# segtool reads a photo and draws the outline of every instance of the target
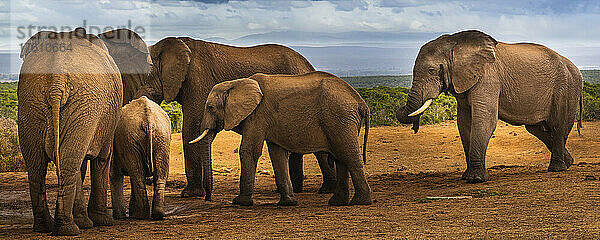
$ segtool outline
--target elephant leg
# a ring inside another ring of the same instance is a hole
[[[107,201],[107,191],[110,163],[112,155],[112,146],[107,156],[102,158],[101,155],[90,161],[91,181],[91,192],[87,209],[89,218],[91,219],[95,226],[111,226],[115,223],[112,217],[108,212]]]
[[[123,179],[124,177],[122,173],[116,163],[116,156],[115,161],[111,164],[110,183],[111,193],[112,213],[114,219],[122,219],[126,217],[126,210],[124,205],[123,194]]]
[[[207,155],[210,159],[211,146],[208,144],[197,144],[200,146],[195,146],[196,149],[192,149],[192,147],[184,141],[184,155],[185,169],[187,184],[181,194],[181,197],[203,197],[206,195],[203,187],[202,170],[202,160],[208,158],[201,155]]]
[[[54,220],[50,214],[47,201],[45,182],[48,162],[39,154],[39,158],[31,159],[33,154],[23,154],[25,162],[27,163],[28,179],[34,219],[33,230],[36,232],[46,233],[51,232],[54,227]],[[33,164],[34,159],[37,163]]]
[[[317,159],[323,178],[323,182],[318,192],[318,193],[322,194],[327,193],[334,193],[336,185],[335,164],[333,160],[329,158],[327,153],[316,153],[314,154]]]
[[[145,179],[142,174],[136,173],[130,173],[131,189],[130,209],[129,207],[130,217],[138,219],[146,219],[150,218],[150,208],[148,200],[146,187],[144,181]]]
[[[468,104],[464,98],[457,98],[458,105],[457,108],[457,122],[459,133],[463,147],[465,155],[467,166],[469,166],[469,155],[470,141],[471,119],[471,110]],[[469,171],[465,171],[465,172],[462,176],[462,180],[466,180],[466,173]]]
[[[333,195],[329,200],[329,205],[336,206],[343,206],[348,205],[349,201],[349,191],[348,170],[346,165],[335,158],[334,159],[336,164],[336,168],[337,184],[336,189]],[[333,158],[333,155],[329,155],[329,158]]]
[[[78,155],[66,157],[68,154],[61,154],[59,169],[60,169],[59,186],[56,206],[54,235],[65,235],[70,236],[79,234],[79,228],[76,224],[73,217],[73,213],[78,182],[81,182],[81,176],[80,169],[84,156],[76,157]]]
[[[164,204],[164,194],[166,183],[166,179],[158,179],[154,184],[154,191],[152,205],[152,211],[151,215],[152,219],[156,220],[160,220],[164,219],[165,215]]]
[[[555,134],[557,135],[552,136],[552,144],[551,157],[550,164],[547,170],[551,172],[555,172],[566,171],[569,167],[571,165],[566,162],[565,156],[567,153],[565,146],[566,142],[566,137],[560,134]]]
[[[74,220],[77,226],[81,229],[88,229],[93,227],[93,224],[91,220],[88,216],[86,209],[86,205],[82,186],[85,178],[85,172],[87,168],[87,160],[84,160],[80,169],[79,174],[81,178],[77,180],[75,200],[73,210],[73,214]]]
[[[162,151],[154,151],[160,154],[155,154],[156,162],[155,168],[157,172],[157,178],[153,186],[154,194],[153,192],[152,211],[151,217],[155,220],[161,220],[165,218],[164,202],[165,188],[168,176],[169,166],[169,145],[166,145]]]
[[[496,127],[498,119],[498,108],[499,86],[491,83],[481,82],[470,91],[469,101],[471,106],[471,121],[470,140],[468,160],[467,165],[467,169],[462,177],[469,183],[478,183],[487,181],[488,177],[485,165],[485,158],[488,145],[492,135]]]
[[[349,203],[351,205],[368,205],[372,204],[372,199],[371,190],[366,179],[363,168],[363,164],[360,151],[359,150],[358,144],[356,140],[340,144],[334,144],[334,146],[343,146],[338,150],[334,150],[337,158],[338,156],[338,162],[341,162],[350,174],[354,188],[354,195],[352,199]],[[357,135],[353,137],[341,138],[342,139],[357,139]],[[348,179],[346,172],[346,179]]]
[[[263,138],[250,133],[242,135],[242,142],[239,150],[241,166],[240,189],[240,194],[233,199],[233,204],[236,204],[244,206],[252,206],[253,204],[252,196],[253,192],[257,163],[262,151],[264,141]]]
[[[539,140],[543,142],[550,152],[552,152],[552,134],[548,131],[544,131],[544,129],[542,125],[526,125],[526,130],[530,133],[538,138]],[[570,153],[568,151],[565,146],[564,153],[564,160],[566,164],[567,168],[571,166],[574,160]]]
[[[198,143],[191,145],[188,143],[200,134],[198,131],[198,127],[187,123],[194,122],[193,119],[184,119],[183,136],[184,141],[183,145],[185,161],[185,168],[187,183],[186,188],[181,192],[181,197],[203,197],[204,195],[206,201],[210,201],[212,194],[213,176],[212,169],[211,148],[211,144],[217,133],[212,131],[207,136]],[[184,118],[186,117],[184,109]]]
[[[289,173],[291,180],[293,188],[293,192],[296,193],[301,193],[303,190],[303,182],[304,178],[303,169],[303,155],[301,154],[295,153],[291,153],[289,156]]]
[[[288,152],[284,149],[277,145],[271,142],[267,142],[268,149],[275,175],[275,179],[278,191],[280,194],[280,200],[277,205],[284,206],[293,206],[298,204],[293,192],[290,178],[288,164]]]

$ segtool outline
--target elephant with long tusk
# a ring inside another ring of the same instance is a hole
[[[526,129],[543,142],[552,153],[548,171],[565,171],[573,162],[573,158],[565,147],[565,142],[576,119],[578,106],[580,118],[577,127],[581,128],[582,94],[583,82],[581,73],[571,61],[548,48],[537,44],[527,43],[510,44],[499,42],[490,36],[479,31],[465,31],[449,35],[444,35],[422,46],[415,62],[413,73],[413,83],[405,106],[396,110],[396,118],[403,123],[412,123],[415,134],[418,130],[420,116],[443,91],[456,97],[458,105],[457,122],[466,158],[467,168],[462,177],[469,182],[484,182],[489,179],[485,167],[485,156],[488,143],[495,129],[498,119],[516,125],[525,125]]]

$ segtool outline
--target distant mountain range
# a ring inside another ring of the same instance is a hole
[[[412,67],[420,46],[430,40],[436,38],[443,33],[388,33],[358,32],[324,33],[293,31],[274,31],[260,34],[253,34],[230,40],[219,37],[206,38],[203,40],[238,46],[247,46],[268,43],[275,43],[290,46],[304,56],[319,70],[327,71],[340,76],[400,75],[412,73]],[[566,47],[555,50],[571,60],[582,69],[600,69],[600,47]],[[0,73],[18,73],[22,62],[17,53],[0,53]],[[147,42],[151,44],[155,42]]]

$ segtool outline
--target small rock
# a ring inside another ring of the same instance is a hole
[[[394,148],[394,151],[400,151],[396,148]]]

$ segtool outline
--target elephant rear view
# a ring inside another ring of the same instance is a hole
[[[34,232],[53,232],[59,235],[77,235],[80,228],[113,224],[112,218],[108,213],[106,194],[113,135],[118,119],[122,102],[122,84],[119,72],[103,42],[93,35],[89,35],[81,28],[73,32],[58,33],[50,32],[40,32],[28,40],[20,55],[24,60],[19,78],[18,91],[18,111],[19,139],[23,156],[27,167],[34,220]],[[55,163],[58,180],[58,193],[55,218],[50,217],[46,199],[45,180],[47,165],[51,160]],[[91,192],[86,212],[82,187],[82,179],[86,171],[87,159],[91,160]]]
[[[129,207],[129,216],[134,218],[143,219],[151,217],[156,220],[164,219],[164,193],[166,181],[168,177],[171,129],[171,122],[166,112],[157,104],[145,97],[141,97],[130,102],[122,108],[122,115],[115,133],[115,157],[111,166],[111,192],[113,211],[113,217],[116,219],[125,217],[125,210],[123,202],[123,175],[130,175],[131,187],[131,195]],[[154,189],[151,214],[144,182],[145,178],[151,178]]]

